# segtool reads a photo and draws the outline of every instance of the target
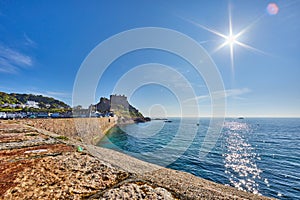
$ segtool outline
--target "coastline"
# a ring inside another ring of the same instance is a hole
[[[0,197],[5,197],[6,199],[29,198],[36,199],[40,197],[49,198],[70,198],[79,199],[88,197],[92,199],[108,199],[120,197],[136,198],[141,197],[156,199],[269,199],[269,198],[241,191],[229,186],[219,184],[208,181],[187,173],[165,168],[145,162],[116,151],[95,146],[91,144],[84,144],[76,138],[71,137],[67,139],[59,137],[61,135],[48,130],[40,124],[40,128],[24,125],[21,120],[11,121],[0,121],[0,132],[1,138],[0,149],[2,189]],[[83,147],[83,151],[77,151],[78,146]]]

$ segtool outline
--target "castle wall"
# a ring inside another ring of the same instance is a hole
[[[111,107],[110,110],[112,111],[120,109],[119,107],[122,106],[124,110],[129,110],[129,104],[126,96],[122,95],[110,95],[110,103]]]

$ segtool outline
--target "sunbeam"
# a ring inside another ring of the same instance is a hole
[[[238,40],[241,36],[245,34],[249,29],[259,21],[261,20],[264,15],[263,15],[259,17],[251,23],[237,33],[235,34],[233,31],[233,25],[232,20],[231,9],[229,5],[228,14],[228,35],[222,33],[216,30],[195,22],[194,21],[185,19],[186,20],[195,25],[216,35],[224,39],[225,41],[214,49],[211,53],[214,53],[222,49],[223,47],[228,46],[230,51],[230,58],[231,68],[233,72],[234,70],[234,46],[237,45],[242,47],[248,50],[250,50],[254,52],[266,55],[268,55],[267,53],[249,45]]]

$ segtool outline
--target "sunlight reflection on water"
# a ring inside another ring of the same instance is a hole
[[[225,173],[229,180],[232,185],[240,190],[251,192],[259,195],[259,185],[258,180],[260,180],[262,171],[263,170],[259,169],[255,161],[260,159],[259,155],[255,151],[255,150],[247,140],[246,135],[252,132],[251,128],[245,123],[233,121],[231,122],[224,122],[224,128],[225,132],[224,135],[225,139],[223,145],[225,146],[224,151],[225,151],[222,155],[224,158]],[[267,179],[263,182],[268,183]]]

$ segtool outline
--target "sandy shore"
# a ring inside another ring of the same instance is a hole
[[[269,198],[252,194],[237,190],[231,187],[218,184],[196,177],[190,174],[160,167],[159,166],[147,163],[115,151],[91,145],[85,145],[76,137],[73,138],[71,134],[66,138],[52,130],[48,130],[50,125],[44,127],[42,122],[38,127],[33,125],[29,126],[27,122],[21,121],[0,121],[0,199],[243,199],[269,199]],[[83,147],[83,151],[78,150],[78,146]]]

